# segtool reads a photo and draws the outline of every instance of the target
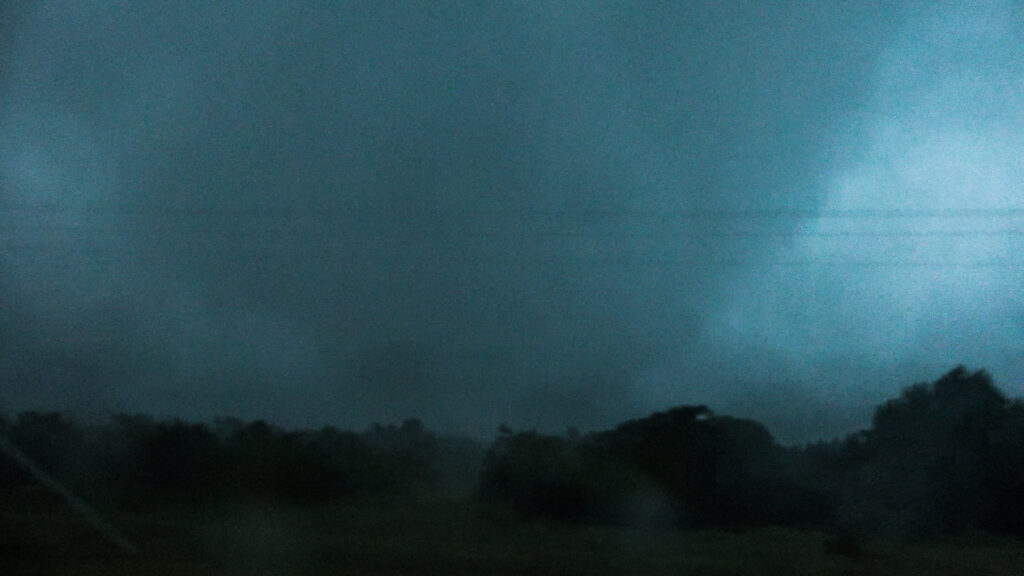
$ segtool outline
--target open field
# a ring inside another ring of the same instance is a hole
[[[871,543],[862,557],[850,558],[824,553],[825,533],[764,528],[740,533],[696,531],[690,532],[588,527],[529,522],[482,512],[466,504],[443,502],[402,505],[367,502],[341,503],[315,509],[260,506],[227,506],[199,511],[185,509],[115,514],[111,519],[142,551],[136,555],[125,555],[58,502],[13,500],[7,496],[0,507],[0,573],[11,576],[23,574],[83,574],[212,575],[271,574],[292,575],[363,574],[683,574],[726,575],[749,574],[826,575],[913,574],[978,576],[1024,574],[1024,544],[981,534],[947,542],[907,546],[881,542]]]

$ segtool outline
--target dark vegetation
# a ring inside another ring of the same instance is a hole
[[[167,505],[206,505],[219,502],[270,501],[299,504],[313,504],[352,496],[444,494],[469,493],[475,483],[484,448],[467,439],[435,436],[416,420],[407,420],[400,426],[375,426],[360,434],[328,427],[317,430],[287,431],[261,421],[218,420],[212,425],[180,421],[157,421],[145,415],[117,415],[104,425],[84,426],[59,413],[21,413],[12,421],[0,420],[0,432],[45,471],[73,491],[89,500],[122,508],[143,508]],[[10,489],[37,484],[36,479],[10,459],[0,460],[0,488]]]
[[[292,505],[352,502],[368,497],[420,501],[435,496],[473,496],[482,509],[527,517],[603,526],[734,530],[776,526],[832,532],[825,549],[840,555],[857,555],[864,537],[916,539],[982,531],[1024,536],[1024,402],[1005,398],[985,371],[970,372],[959,366],[932,384],[917,384],[877,408],[870,428],[843,439],[797,447],[781,447],[763,426],[754,421],[717,415],[705,406],[683,406],[624,423],[611,430],[583,434],[570,430],[564,437],[503,428],[488,450],[468,439],[435,435],[414,419],[397,426],[375,426],[361,433],[332,429],[287,431],[260,421],[219,420],[211,424],[156,420],[143,415],[119,415],[101,425],[82,425],[59,413],[21,413],[12,419],[0,418],[0,432],[40,467],[82,497],[106,509],[124,511],[219,505],[229,502],[273,502]],[[11,458],[0,458],[0,489],[10,494],[39,484]]]
[[[681,407],[622,424],[615,429],[574,438],[505,431],[488,451],[479,489],[483,499],[504,503],[528,515],[577,521],[615,523],[653,522],[676,527],[735,529],[771,525],[829,529],[838,534],[830,546],[840,553],[855,553],[857,539],[872,535],[911,539],[983,530],[1024,535],[1024,402],[1006,399],[984,371],[974,372],[958,367],[932,384],[917,384],[876,409],[871,428],[842,439],[799,447],[780,447],[765,428],[754,421],[714,415],[706,406]]]

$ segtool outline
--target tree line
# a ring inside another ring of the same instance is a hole
[[[919,537],[981,529],[1024,536],[1024,401],[1006,398],[987,373],[958,367],[932,383],[915,384],[876,408],[870,427],[841,439],[789,447],[778,444],[764,426],[751,420],[718,415],[706,406],[682,406],[623,423],[613,429],[583,434],[570,429],[564,436],[503,428],[488,448],[470,439],[437,435],[412,418],[399,425],[376,425],[360,433],[327,427],[316,430],[286,430],[261,421],[222,419],[209,424],[173,420],[159,421],[144,415],[118,415],[101,425],[81,425],[62,413],[24,412],[13,418],[0,417],[0,433],[44,470],[81,495],[96,502],[123,507],[190,504],[200,505],[237,500],[267,500],[311,504],[364,495],[406,497],[471,495],[484,507],[506,509],[527,517],[570,522],[661,527],[739,529],[769,524],[834,530],[844,534]],[[11,458],[0,458],[0,489],[30,488],[36,481]]]
[[[361,495],[411,495],[461,493],[473,487],[484,449],[472,440],[456,437],[440,437],[425,429],[421,422],[411,418],[398,425],[375,425],[360,434],[327,426],[316,430],[286,430],[259,420],[249,422],[228,418],[209,424],[173,420],[159,421],[145,415],[114,415],[107,424],[83,425],[62,413],[23,412],[13,419],[0,418],[0,432],[43,470],[79,494],[93,500],[119,506],[141,507],[170,504],[201,505],[236,500],[270,500],[301,504]],[[0,488],[30,487],[37,482],[29,472],[7,457],[0,461]]]
[[[682,406],[594,434],[556,436],[506,430],[488,451],[480,482],[480,498],[506,504],[528,515],[577,521],[621,524],[652,523],[668,526],[729,529],[766,525],[781,525],[830,529],[853,535],[879,535],[912,538],[954,533],[972,528],[1024,535],[1024,403],[1001,394],[987,373],[958,367],[931,384],[915,384],[875,410],[871,427],[841,439],[795,447],[781,447],[760,423],[715,414],[705,406]]]

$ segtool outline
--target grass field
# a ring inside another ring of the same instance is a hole
[[[583,527],[526,521],[481,512],[469,504],[449,502],[407,504],[352,502],[314,508],[249,505],[200,510],[184,509],[112,514],[110,519],[141,549],[135,556],[123,553],[57,500],[13,498],[7,495],[0,505],[0,574],[181,575],[475,574],[630,575],[635,574],[778,575],[1024,575],[1024,543],[979,534],[940,543],[905,545],[871,542],[861,557],[851,558],[827,554],[823,549],[827,534],[781,529],[763,529],[738,533]]]

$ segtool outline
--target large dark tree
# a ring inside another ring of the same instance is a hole
[[[1006,508],[1021,501],[1021,483],[1018,479],[1024,462],[1024,433],[1019,404],[1010,402],[994,385],[990,376],[984,371],[970,372],[961,365],[931,384],[916,384],[904,390],[900,397],[889,401],[876,410],[871,429],[862,434],[858,442],[848,442],[844,453],[848,466],[845,488],[849,495],[843,516],[862,529],[889,531],[912,537],[941,532],[954,532],[969,527],[1008,529],[1019,526],[1022,515]]]

